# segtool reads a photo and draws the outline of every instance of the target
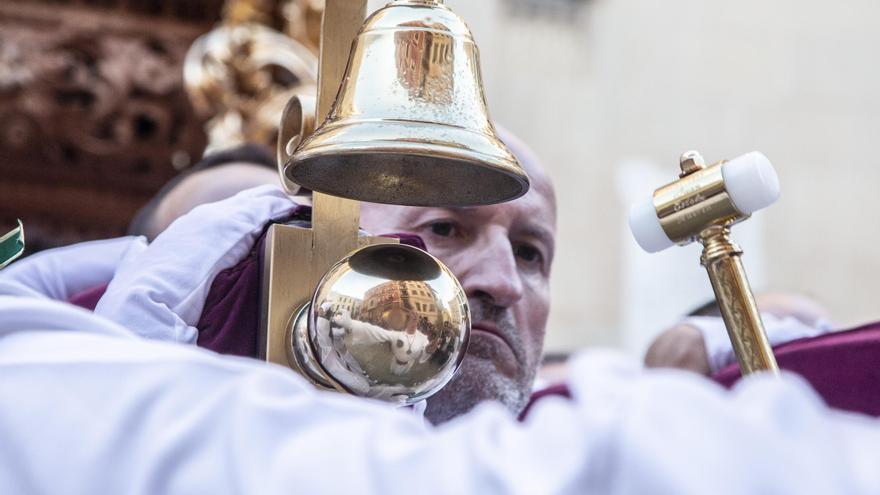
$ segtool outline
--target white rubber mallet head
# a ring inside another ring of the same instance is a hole
[[[721,165],[725,188],[735,208],[746,216],[772,205],[778,198],[780,193],[779,181],[775,170],[770,162],[762,153],[755,151],[726,162]],[[629,225],[635,239],[641,248],[650,253],[659,252],[675,244],[666,234],[659,219],[651,197],[631,207],[629,214]]]

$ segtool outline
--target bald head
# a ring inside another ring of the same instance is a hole
[[[497,134],[508,147],[517,159],[529,177],[530,181],[530,191],[535,190],[538,194],[547,198],[551,202],[555,223],[556,203],[555,189],[552,181],[542,163],[533,150],[526,145],[523,141],[505,128],[500,126],[496,126]]]
[[[182,179],[158,200],[153,210],[149,211],[141,226],[141,231],[136,233],[153,239],[179,217],[187,213],[197,206],[222,200],[230,197],[241,191],[266,184],[277,184],[279,181],[277,172],[262,165],[242,162],[238,162],[198,171]]]

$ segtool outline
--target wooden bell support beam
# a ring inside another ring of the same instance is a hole
[[[363,23],[366,14],[367,0],[327,0],[322,25],[319,73],[319,86],[316,122],[324,122],[334,102],[343,79],[352,44]],[[360,202],[315,192],[313,196],[313,272],[310,287],[314,287],[326,271],[337,261],[357,247],[357,236],[360,214]]]
[[[286,341],[288,327],[293,314],[310,299],[317,284],[330,267],[353,250],[370,244],[398,242],[394,239],[378,238],[358,238],[360,202],[319,193],[313,193],[312,230],[281,225],[271,226],[266,237],[262,281],[262,318],[259,344],[262,355],[269,362],[291,366],[287,353],[289,346]],[[327,0],[323,17],[317,114],[316,123],[322,122],[330,111],[343,78],[352,43],[366,16],[367,0]]]

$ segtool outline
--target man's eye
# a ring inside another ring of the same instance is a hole
[[[430,228],[433,234],[438,236],[445,237],[452,237],[455,233],[455,226],[450,222],[435,222],[430,225]]]
[[[524,261],[528,263],[539,263],[543,261],[543,256],[539,250],[531,246],[527,245],[518,245],[514,251],[516,256]]]

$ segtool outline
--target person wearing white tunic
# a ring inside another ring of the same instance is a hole
[[[573,359],[572,401],[549,399],[537,405],[523,424],[498,404],[486,403],[443,427],[432,427],[412,416],[380,403],[332,393],[317,392],[287,369],[246,359],[221,356],[197,348],[141,339],[118,324],[65,304],[24,296],[6,285],[0,303],[0,493],[346,493],[383,494],[408,493],[490,494],[494,493],[737,494],[880,494],[880,424],[875,420],[828,410],[802,381],[792,376],[750,378],[730,393],[698,377],[677,371],[644,371],[637,361],[597,351]]]
[[[331,325],[331,321],[326,317],[330,305],[325,303],[316,318],[316,331],[318,359],[322,367],[332,376],[336,377],[355,394],[363,396],[367,395],[371,389],[371,385],[362,372],[345,367],[347,361],[350,367],[354,364],[352,360],[345,361],[340,353],[341,346],[336,344],[344,337],[344,329]]]
[[[390,371],[396,375],[404,375],[417,363],[423,363],[429,359],[431,355],[428,351],[429,341],[428,336],[416,329],[416,321],[413,317],[409,321],[406,329],[401,331],[392,331],[370,323],[352,319],[349,311],[343,309],[334,314],[333,321],[350,332],[355,345],[361,345],[373,343],[388,343],[394,357],[390,363]]]
[[[193,212],[195,234],[205,245],[168,237],[159,249],[140,252],[137,260],[153,270],[121,269],[116,275],[103,312],[91,313],[52,300],[19,280],[0,279],[0,493],[413,493],[675,493],[815,493],[880,494],[880,424],[876,419],[830,411],[798,377],[751,376],[729,392],[697,376],[677,371],[644,371],[638,361],[597,350],[576,356],[572,363],[571,400],[549,398],[536,404],[523,424],[498,403],[488,402],[438,428],[387,404],[329,392],[318,392],[288,369],[247,359],[222,356],[177,342],[187,341],[206,273],[223,268],[221,259],[247,247],[247,241],[214,246],[197,256],[196,277],[180,277],[174,260],[211,243],[196,228],[201,215],[215,214],[217,205]],[[279,191],[251,191],[222,206],[234,238],[251,239],[250,217],[272,217],[290,206]]]
[[[126,258],[135,256],[147,248],[145,238],[130,236],[120,238],[85,242],[43,251],[14,262],[0,272],[0,281],[13,281],[55,300],[67,301],[79,293],[107,283],[112,279],[119,264]]]

